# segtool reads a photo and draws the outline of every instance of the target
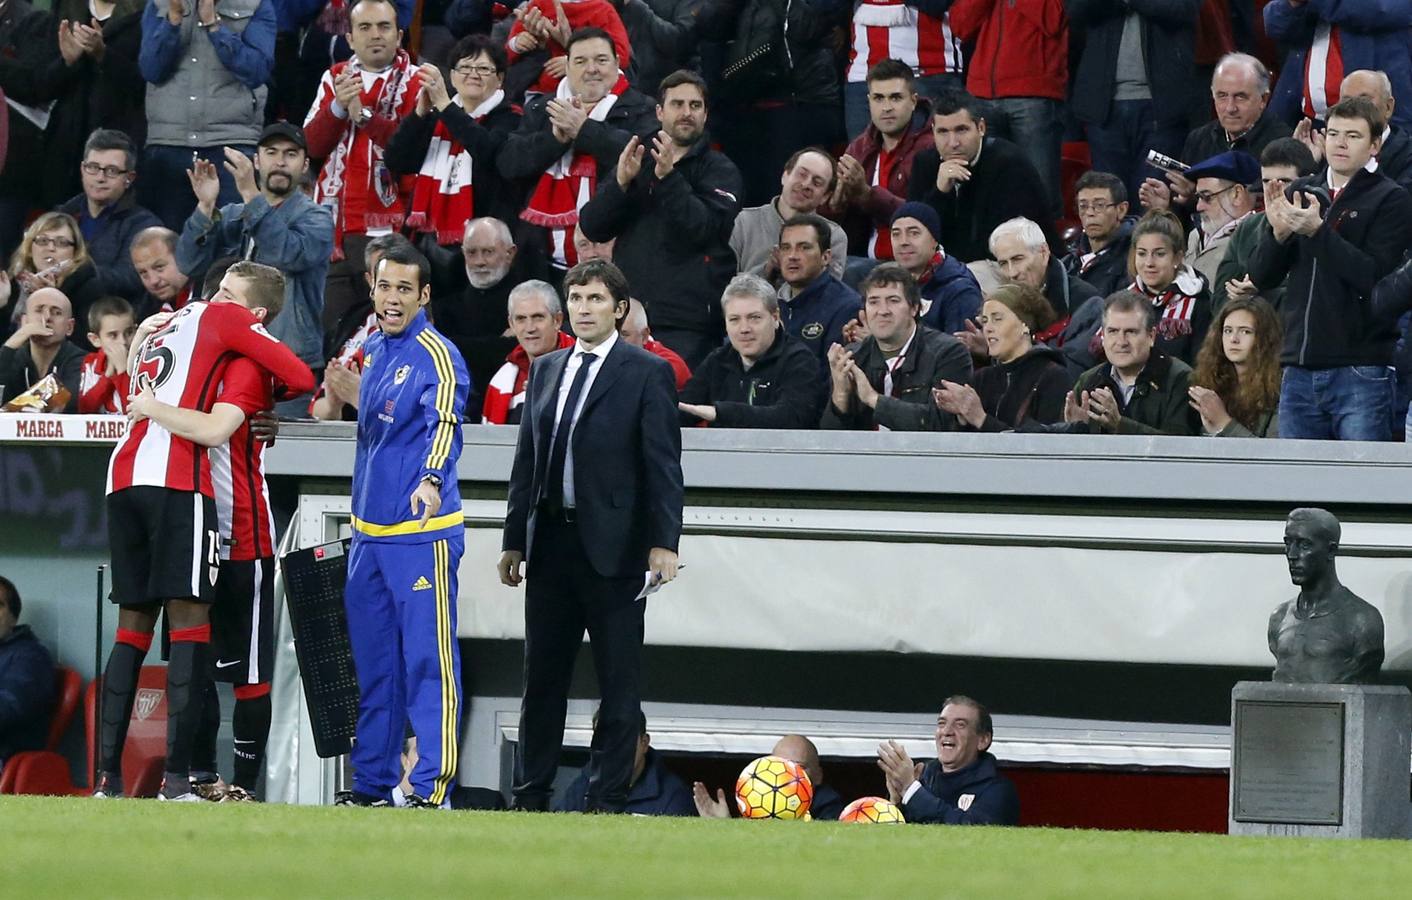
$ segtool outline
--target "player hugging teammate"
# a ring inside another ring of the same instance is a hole
[[[284,305],[284,278],[277,269],[249,262],[231,265],[212,299],[146,320],[135,337],[129,360],[133,394],[128,408],[131,426],[112,454],[108,477],[108,526],[113,565],[113,601],[120,606],[117,636],[103,676],[100,769],[95,797],[123,795],[122,753],[141,666],[151,645],[158,612],[166,610],[172,644],[167,676],[168,715],[166,769],[158,799],[192,801],[201,799],[190,783],[194,752],[199,768],[214,769],[214,724],[219,723],[211,675],[236,683],[236,777],[229,798],[251,799],[269,726],[269,675],[273,652],[273,528],[261,462],[261,444],[251,432],[251,417],[270,407],[278,383],[293,397],[315,388],[311,370],[263,328]],[[214,623],[216,659],[210,657]]]

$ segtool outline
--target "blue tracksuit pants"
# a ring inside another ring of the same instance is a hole
[[[437,804],[444,802],[456,780],[461,688],[456,626],[457,570],[465,542],[459,530],[452,537],[424,543],[403,543],[365,539],[355,531],[350,552],[345,599],[349,631],[360,691],[356,741],[351,754],[355,791],[384,798],[401,779],[400,753],[407,721],[417,736],[419,758],[409,779],[414,793]]]

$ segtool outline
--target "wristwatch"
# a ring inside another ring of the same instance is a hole
[[[443,481],[439,475],[429,473],[423,476],[422,481],[429,482],[438,489],[442,487]]]
[[[359,111],[356,124],[359,126],[363,126],[369,123],[372,119],[374,115],[373,111],[367,107],[361,107]]]

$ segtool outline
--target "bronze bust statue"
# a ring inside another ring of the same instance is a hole
[[[1384,623],[1379,611],[1340,583],[1334,566],[1342,529],[1337,519],[1324,509],[1302,508],[1289,513],[1285,530],[1285,553],[1292,582],[1300,588],[1299,595],[1276,608],[1269,621],[1268,642],[1276,661],[1272,681],[1293,683],[1374,684],[1384,659]]]

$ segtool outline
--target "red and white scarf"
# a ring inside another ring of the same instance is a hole
[[[463,145],[453,137],[442,120],[437,120],[423,165],[416,178],[406,225],[418,232],[435,232],[437,243],[443,245],[459,243],[463,237],[466,224],[474,215],[473,158]],[[468,114],[478,123],[504,100],[504,90],[498,90]],[[459,95],[451,101],[459,107],[464,106]]]
[[[314,201],[332,207],[335,227],[332,261],[342,260],[344,232],[365,233],[400,229],[406,217],[402,187],[383,162],[383,149],[370,139],[366,131],[350,121],[322,168],[314,190]],[[384,74],[359,94],[362,106],[373,111],[375,117],[400,121],[413,111],[420,86],[419,73],[405,50],[400,50]],[[305,123],[306,128],[326,102],[332,103],[334,77],[346,69],[363,78],[363,71],[355,56],[344,63],[337,63],[323,74],[318,98]]]
[[[1306,54],[1302,102],[1302,110],[1305,116],[1311,118],[1323,118],[1329,108],[1337,103],[1345,73],[1341,41],[1338,27],[1328,22],[1320,22],[1315,29],[1314,37]]]
[[[545,170],[520,217],[523,221],[548,229],[550,233],[552,258],[558,265],[571,266],[577,261],[571,234],[579,219],[579,210],[592,196],[596,188],[597,162],[592,154],[571,148]],[[606,96],[597,102],[587,117],[603,123],[619,97],[630,86],[625,76],[620,70],[617,82]],[[565,103],[571,102],[573,97],[568,78],[561,79],[554,98]]]

